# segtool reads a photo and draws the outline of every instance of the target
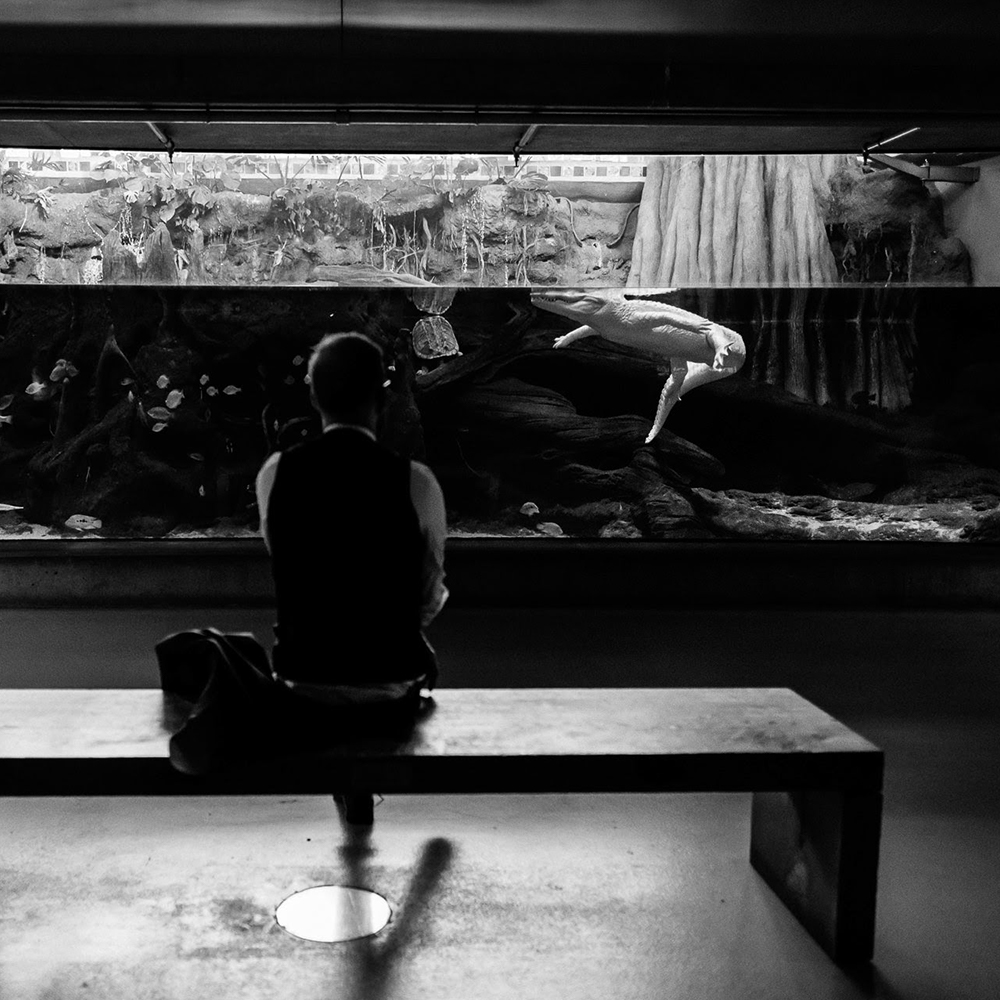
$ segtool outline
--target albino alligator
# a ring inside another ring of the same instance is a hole
[[[531,294],[531,303],[538,307],[584,324],[555,340],[554,347],[561,348],[587,337],[598,336],[615,343],[626,345],[668,360],[671,371],[662,389],[654,422],[645,443],[651,442],[661,430],[668,414],[681,395],[698,386],[734,374],[745,361],[745,345],[738,334],[705,318],[668,304],[650,300],[626,299],[622,293],[598,293],[575,290],[547,290]]]

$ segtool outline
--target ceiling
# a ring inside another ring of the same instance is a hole
[[[822,5],[794,0],[321,0],[87,0],[6,0],[0,8],[0,146],[152,149],[160,144],[148,122],[178,151],[511,152],[517,143],[536,153],[857,152],[905,131],[886,151],[951,154],[1000,152],[1000,9],[994,0],[880,0],[846,0]]]

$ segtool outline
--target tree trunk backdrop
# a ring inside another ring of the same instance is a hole
[[[825,230],[822,207],[829,194],[829,177],[850,158],[843,155],[806,156],[737,155],[729,156],[667,156],[649,162],[633,245],[628,287],[831,284],[838,281],[836,262]]]

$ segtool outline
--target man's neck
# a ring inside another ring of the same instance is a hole
[[[358,431],[368,436],[373,440],[376,440],[376,435],[373,427],[369,424],[363,422],[349,421],[337,421],[323,419],[323,434],[333,430],[346,429],[350,429]]]

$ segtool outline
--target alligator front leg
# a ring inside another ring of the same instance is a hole
[[[714,358],[711,366],[713,370],[729,374],[739,369],[745,361],[745,346],[741,337],[733,331],[715,324],[710,324],[706,337],[709,344],[714,353]]]
[[[687,374],[682,391],[685,396],[693,389],[699,386],[731,376],[738,370],[731,367],[718,369],[698,362],[689,362],[687,366]]]
[[[688,370],[687,363],[681,360],[670,359],[671,371],[664,385],[659,398],[658,406],[654,422],[645,440],[644,444],[649,444],[662,429],[668,414],[679,398]]]
[[[553,346],[555,348],[562,348],[582,339],[599,335],[598,331],[591,327],[585,325],[577,328],[555,339]]]

